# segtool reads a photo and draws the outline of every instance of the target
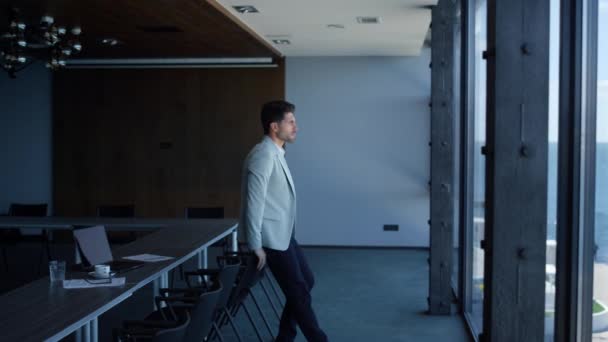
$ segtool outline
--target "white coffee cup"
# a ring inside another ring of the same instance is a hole
[[[108,265],[101,264],[99,265],[95,265],[95,276],[102,278],[108,278],[110,275],[110,266]]]

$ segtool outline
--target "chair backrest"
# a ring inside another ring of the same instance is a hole
[[[185,217],[188,218],[213,219],[219,219],[224,218],[224,207],[188,207],[185,211]]]
[[[105,206],[106,205],[97,207],[97,217],[107,217],[122,218],[135,217],[135,209],[134,205],[111,205]]]
[[[246,299],[250,291],[259,281],[261,279],[262,273],[257,270],[257,258],[255,254],[251,253],[241,254],[241,264],[235,287],[234,287],[228,303],[228,307],[233,308]]]
[[[231,295],[237,279],[241,266],[240,262],[236,258],[237,262],[224,265],[221,270],[217,278],[223,286],[222,292],[218,300],[217,307],[219,311],[227,307]]]
[[[260,280],[262,276],[262,272],[257,269],[258,260],[256,255],[251,252],[246,255],[245,259],[245,263],[246,267],[242,268],[241,278],[241,282],[243,282],[245,286],[249,288],[253,288]]]
[[[34,217],[47,216],[47,212],[48,206],[46,203],[40,204],[24,204],[12,203],[10,205],[8,215],[11,216],[29,216]]]
[[[152,339],[153,342],[180,342],[184,341],[188,327],[190,326],[191,320],[189,313],[186,311],[180,313],[179,321],[177,326],[170,328],[162,329],[156,332],[154,337]]]
[[[215,284],[211,290],[202,294],[199,299],[190,310],[191,323],[188,327],[183,342],[197,342],[204,341],[206,337],[210,334],[213,324],[218,300],[222,290],[222,283],[216,280]]]

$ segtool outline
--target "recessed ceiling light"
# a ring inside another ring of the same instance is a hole
[[[340,24],[329,24],[328,23],[327,28],[338,29],[344,29],[345,27],[344,25]]]
[[[272,42],[278,45],[291,45],[290,40],[286,39],[273,39]]]
[[[238,6],[233,6],[234,9],[238,12],[243,14],[250,13],[258,13],[259,11],[254,6],[248,5],[242,5]]]
[[[381,21],[380,17],[366,16],[359,16],[361,17],[357,17],[357,22],[361,24],[379,24]]]

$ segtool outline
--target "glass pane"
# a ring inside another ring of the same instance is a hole
[[[549,115],[548,168],[547,224],[546,269],[546,282],[545,287],[546,291],[545,312],[545,341],[553,341],[555,313],[555,286],[556,264],[556,234],[557,204],[558,136],[559,108],[559,40],[560,36],[559,27],[559,20],[560,16],[559,9],[559,0],[551,0],[549,56]]]
[[[599,0],[598,34],[598,76],[597,103],[597,137],[596,154],[595,225],[595,230],[594,283],[593,322],[593,341],[608,341],[608,0]]]
[[[473,182],[473,197],[472,258],[471,301],[470,312],[471,322],[476,334],[480,333],[482,328],[483,310],[484,264],[484,253],[480,246],[484,236],[484,211],[485,189],[485,159],[480,150],[486,142],[486,62],[482,57],[482,52],[487,48],[487,2],[483,0],[476,3],[475,10],[475,26],[474,49],[475,53],[474,68],[475,75],[474,96],[474,127]]]

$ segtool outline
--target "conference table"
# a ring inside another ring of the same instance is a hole
[[[12,227],[46,229],[71,229],[82,226],[103,225],[108,229],[159,229],[141,238],[112,251],[115,258],[146,253],[174,257],[170,260],[146,264],[142,267],[117,275],[126,277],[125,285],[118,287],[100,287],[84,289],[64,289],[60,282],[51,283],[47,276],[0,296],[0,341],[57,341],[75,332],[77,341],[96,342],[98,338],[98,317],[131,296],[134,292],[151,283],[154,283],[154,295],[158,294],[159,288],[168,286],[168,273],[191,258],[199,255],[199,267],[206,267],[206,259],[200,258],[212,244],[225,238],[231,237],[233,250],[237,250],[237,219],[150,219],[64,218],[51,217],[41,218],[0,217],[0,228]],[[65,278],[82,278],[84,273],[68,273]]]
[[[226,219],[195,219],[173,218],[119,218],[97,217],[59,217],[55,216],[37,217],[0,216],[0,229],[11,229],[15,228],[24,229],[41,229],[49,231],[51,234],[53,230],[71,230],[80,227],[88,227],[98,225],[103,225],[106,230],[121,231],[146,231],[159,229],[186,222],[194,224],[198,222],[205,222],[222,221]],[[199,260],[199,266],[206,266],[206,249],[200,253]],[[237,245],[237,235],[235,230],[233,235],[232,244],[235,249]],[[76,247],[75,250],[75,262],[80,264],[80,256]]]
[[[86,226],[103,225],[109,230],[123,230],[127,228],[131,230],[147,230],[166,227],[177,224],[203,222],[220,222],[233,219],[195,219],[173,218],[138,218],[134,217],[124,218],[100,217],[66,217],[54,216],[34,217],[12,216],[0,216],[0,229],[5,228],[44,229],[50,230],[59,229],[71,229],[74,227]]]

